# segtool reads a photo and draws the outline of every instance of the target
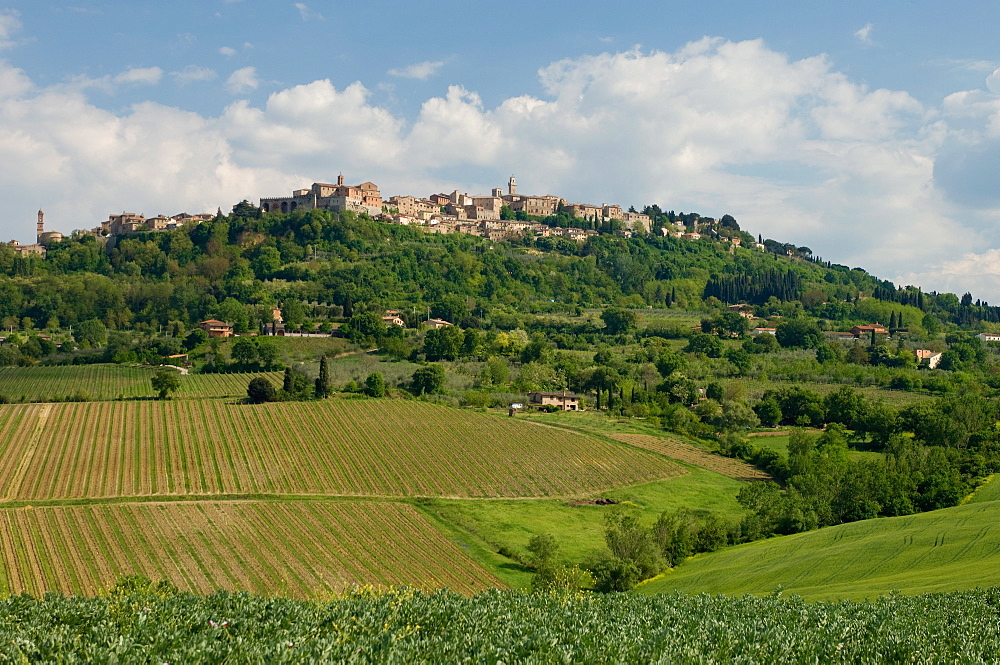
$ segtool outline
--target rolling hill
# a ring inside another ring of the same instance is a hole
[[[969,504],[911,516],[861,521],[820,530],[759,541],[692,558],[670,572],[639,587],[642,592],[650,594],[678,591],[691,593],[768,594],[780,588],[784,593],[799,595],[808,600],[868,599],[896,591],[907,594],[968,589],[1000,585],[1000,526],[996,521],[1000,506],[996,501]]]

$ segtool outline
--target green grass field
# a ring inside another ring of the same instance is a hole
[[[580,563],[591,553],[604,547],[604,520],[608,512],[619,509],[616,505],[598,505],[589,500],[572,502],[555,500],[519,501],[502,500],[486,501],[462,501],[435,499],[419,503],[418,508],[454,528],[457,540],[492,553],[504,547],[523,556],[527,555],[526,545],[532,536],[541,533],[552,533],[560,543],[561,556],[569,563]],[[743,483],[703,469],[692,468],[690,473],[667,480],[603,492],[599,496],[626,502],[637,508],[643,521],[652,524],[663,511],[672,511],[682,507],[701,513],[711,511],[734,523],[742,518],[742,510],[734,499]],[[509,586],[522,587],[530,585],[531,572],[506,560],[475,557]]]
[[[993,474],[983,485],[979,486],[969,499],[968,503],[980,503],[1000,500],[1000,474]]]
[[[779,589],[809,600],[868,599],[895,591],[906,594],[968,589],[1000,585],[1000,524],[996,523],[1000,502],[982,502],[904,517],[869,520],[746,544],[694,557],[672,571],[639,587],[642,592],[651,594],[681,591],[690,593],[767,594]]]

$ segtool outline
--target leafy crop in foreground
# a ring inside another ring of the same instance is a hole
[[[469,598],[449,592],[423,593],[404,589],[378,594],[363,589],[331,602],[321,603],[218,592],[205,598],[134,580],[97,599],[50,594],[39,600],[26,595],[0,600],[0,659],[29,661],[274,663],[279,662],[774,662],[996,662],[1000,655],[1000,589],[907,597],[884,597],[872,603],[843,602],[807,604],[799,599],[672,595],[652,598],[636,595],[533,595],[510,591],[491,591]]]

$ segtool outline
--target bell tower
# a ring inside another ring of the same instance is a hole
[[[512,175],[508,182],[508,195],[512,196],[516,195],[517,184],[514,176]]]
[[[37,217],[37,233],[36,242],[40,244],[44,231],[44,212],[39,209]]]

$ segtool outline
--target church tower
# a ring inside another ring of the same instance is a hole
[[[37,233],[36,242],[41,243],[43,232],[44,234],[44,212],[39,209],[37,219]]]
[[[517,185],[515,177],[512,175],[509,180],[508,185],[508,192],[510,196],[515,196],[516,194]]]

